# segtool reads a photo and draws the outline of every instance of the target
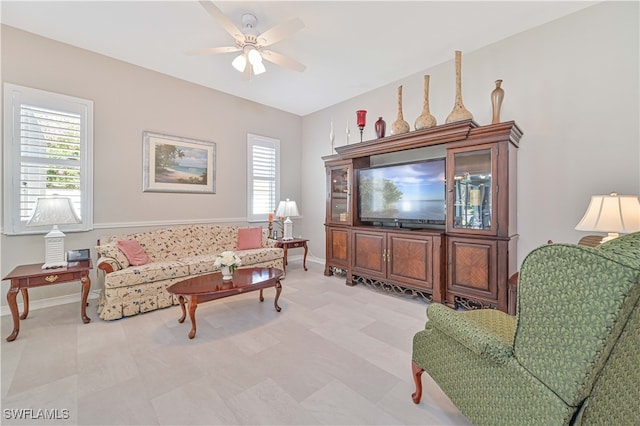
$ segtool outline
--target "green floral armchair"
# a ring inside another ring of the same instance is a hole
[[[517,313],[515,317],[490,309],[459,312],[438,304],[429,305],[427,312],[428,321],[424,330],[415,335],[413,343],[413,371],[416,387],[412,400],[419,404],[422,394],[421,374],[426,371],[468,419],[476,425],[576,425],[587,424],[616,425],[639,424],[640,413],[640,232],[621,237],[594,248],[568,244],[549,244],[533,250],[524,261],[519,276]]]

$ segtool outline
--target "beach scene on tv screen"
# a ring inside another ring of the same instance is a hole
[[[425,162],[399,165],[369,169],[360,171],[359,182],[360,214],[361,218],[380,219],[427,220],[444,220],[445,216],[445,165],[444,161],[430,161]]]

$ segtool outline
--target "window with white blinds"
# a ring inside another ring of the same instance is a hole
[[[39,232],[50,230],[27,227],[26,224],[36,204],[38,198],[56,195],[70,198],[78,216],[81,220],[81,224],[60,226],[63,231],[86,230],[92,229],[92,168],[93,102],[86,100],[5,83],[5,90],[5,217],[5,233],[12,234]]]
[[[248,210],[247,216],[249,221],[264,221],[268,220],[268,215],[274,211],[277,206],[280,190],[280,161],[279,140],[258,135],[248,134],[247,141],[248,163],[248,198],[247,202]]]

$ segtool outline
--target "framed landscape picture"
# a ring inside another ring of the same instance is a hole
[[[144,131],[143,136],[143,192],[178,192],[201,193],[215,193],[215,165],[216,147],[215,143],[149,132]]]

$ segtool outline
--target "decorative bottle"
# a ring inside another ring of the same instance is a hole
[[[424,75],[424,102],[422,114],[416,119],[414,126],[416,130],[428,128],[435,126],[437,122],[436,118],[430,113],[429,104],[429,87],[430,75]]]
[[[403,117],[402,106],[402,84],[398,88],[398,96],[397,94],[398,102],[398,111],[397,120],[392,124],[391,129],[391,133],[394,135],[410,132],[410,128],[409,123],[405,121]]]
[[[496,80],[495,82],[496,86],[494,90],[493,90],[491,94],[492,112],[492,124],[500,123],[500,117],[501,107],[504,97],[504,91],[501,87],[502,80]]]
[[[385,137],[386,127],[386,123],[383,119],[382,117],[379,117],[377,121],[375,123],[375,130],[377,138],[381,138]]]
[[[455,51],[456,84],[456,97],[454,107],[452,111],[446,119],[446,123],[450,123],[464,120],[473,119],[472,113],[465,108],[463,104],[462,98],[461,85],[461,51]]]

